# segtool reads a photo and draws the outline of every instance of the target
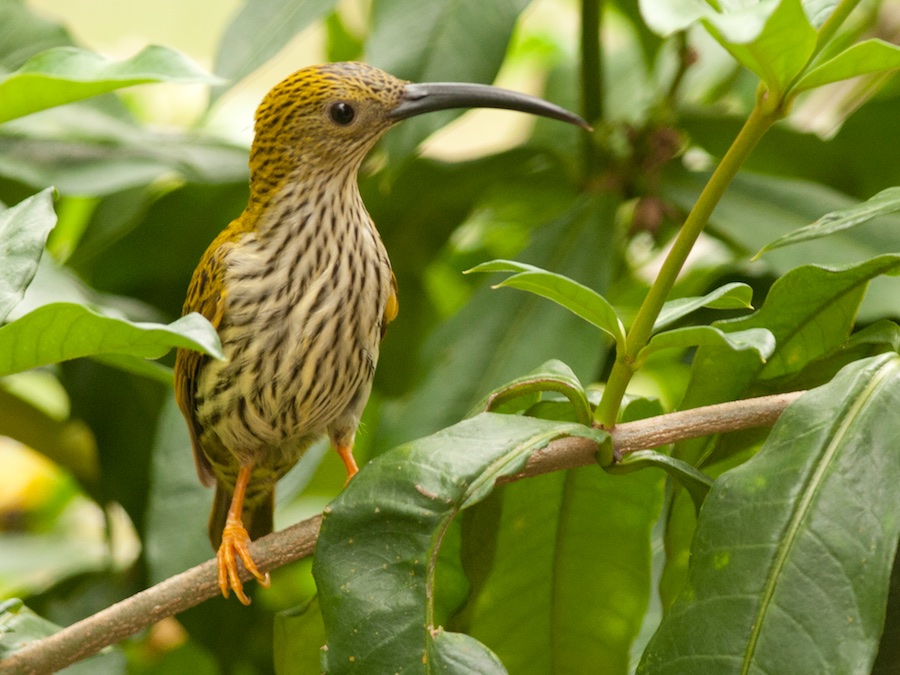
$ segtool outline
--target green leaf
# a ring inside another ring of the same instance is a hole
[[[514,275],[497,284],[494,288],[509,287],[525,290],[553,301],[569,310],[611,336],[620,348],[624,348],[625,330],[613,307],[605,298],[595,291],[567,277],[532,266],[504,260],[497,260],[471,268],[469,272],[515,271]]]
[[[364,45],[361,37],[352,32],[346,25],[339,11],[334,11],[326,17],[325,26],[327,33],[327,59],[331,62],[363,60],[363,51]]]
[[[891,350],[896,352],[900,352],[900,326],[896,323],[887,319],[883,319],[872,324],[853,334],[842,347],[845,349],[852,349],[860,346],[869,345],[880,345],[885,346]]]
[[[458,512],[486,498],[498,478],[521,470],[531,453],[557,438],[573,435],[600,440],[607,435],[579,424],[553,422],[531,418],[483,413],[431,436],[402,446],[369,462],[349,486],[325,511],[313,568],[318,588],[327,640],[324,658],[327,672],[393,672],[403,670],[435,672],[434,649],[440,650],[442,664],[452,662],[444,644],[435,644],[441,618],[434,615],[435,563],[444,534]],[[473,657],[484,663],[486,656],[481,649]],[[471,658],[460,656],[460,664]]]
[[[584,389],[574,372],[564,362],[553,360],[544,364],[537,369],[497,389],[488,396],[485,401],[476,408],[477,412],[492,411],[514,399],[542,392],[557,392],[568,398],[575,414],[575,420],[590,427],[592,420],[591,407]]]
[[[727,16],[732,24],[728,35],[734,40],[749,42],[758,37],[764,28],[766,22],[778,5],[778,0],[768,0],[737,9],[730,8],[728,13],[724,14],[716,10],[714,5],[704,0],[683,0],[676,2],[672,0],[638,0],[642,17],[649,27],[660,35],[668,36],[686,29],[701,20],[725,22]]]
[[[685,462],[653,450],[641,450],[629,454],[619,462],[603,468],[608,472],[614,474],[625,474],[647,468],[659,468],[667,473],[687,490],[694,502],[696,509],[699,511],[713,483],[712,479]]]
[[[877,39],[870,39],[853,45],[844,51],[806,73],[791,90],[798,92],[813,89],[831,83],[863,75],[888,72],[900,68],[900,46]]]
[[[366,50],[369,62],[401,78],[419,82],[446,81],[491,83],[501,68],[518,17],[528,4],[528,0],[502,0],[485,4],[480,0],[434,0],[424,3],[419,0],[394,0],[390,2],[375,2],[372,9],[372,27]],[[422,140],[462,113],[458,111],[446,111],[422,116],[406,121],[387,136],[383,145],[396,160],[410,155]]]
[[[780,104],[789,85],[802,71],[815,51],[818,35],[806,16],[800,0],[780,0],[777,7],[767,20],[761,33],[751,41],[743,42],[743,28],[737,28],[727,17],[722,20],[709,20],[705,22],[712,35],[743,65],[755,73],[769,89],[769,104],[774,106]],[[764,6],[765,1],[750,7],[757,8]]]
[[[337,0],[254,0],[244,2],[227,27],[220,42],[214,69],[215,73],[234,85],[273,57],[301,32],[333,9]],[[215,89],[211,99],[213,103],[230,87],[223,86]]]
[[[0,606],[0,656],[12,653],[25,643],[51,635],[59,630],[59,626],[41,617],[24,605],[23,601],[17,598],[12,598],[4,601]]]
[[[793,244],[823,237],[858,226],[876,217],[900,211],[900,187],[892,187],[880,192],[868,200],[850,208],[829,212],[810,225],[800,228],[781,237],[763,247],[754,257],[755,260],[768,251]]]
[[[682,30],[699,21],[736,60],[755,73],[768,87],[773,104],[779,103],[789,84],[806,66],[816,47],[817,35],[806,14],[800,0],[763,0],[753,3],[728,3],[722,12],[717,11],[712,4],[701,0],[685,0],[676,3],[669,0],[641,0],[641,11],[649,26],[661,34],[666,35]]]
[[[4,321],[11,311],[21,300],[37,269],[48,235],[56,223],[56,215],[53,209],[53,188],[47,188],[41,192],[0,213],[0,324]]]
[[[53,303],[38,308],[0,329],[0,376],[75,358],[100,354],[126,354],[148,358],[158,358],[174,347],[195,349],[215,358],[224,358],[215,329],[199,313],[185,316],[170,324],[134,323],[123,319],[104,316],[86,306],[72,303]]]
[[[658,333],[652,337],[649,343],[638,353],[637,362],[641,363],[651,354],[666,349],[681,349],[697,346],[719,346],[734,350],[754,350],[762,363],[776,350],[775,338],[769,330],[764,328],[755,328],[727,333],[713,326],[690,326]]]
[[[191,443],[187,426],[176,404],[173,393],[169,391],[156,424],[148,477],[149,486],[142,544],[149,584],[158,583],[208,559],[214,554],[206,534],[206,527],[213,493],[199,482],[190,450]]]
[[[173,371],[171,367],[166,366],[161,363],[136,356],[125,354],[103,354],[90,357],[99,363],[105,364],[142,377],[148,378],[169,387],[173,381]]]
[[[26,606],[18,599],[11,599],[0,604],[0,658],[13,653],[26,643],[46,637],[59,631],[59,626],[42,617]],[[66,669],[67,675],[112,675],[125,672],[125,657],[119,650],[106,650],[102,653],[79,662]]]
[[[701,308],[720,309],[745,309],[752,308],[751,304],[753,291],[751,287],[743,283],[729,283],[701,297],[676,298],[665,303],[653,327],[653,333],[658,332]]]
[[[73,41],[70,35],[60,23],[35,12],[31,6],[23,2],[1,2],[0,7],[0,23],[4,28],[4,38],[0,47],[0,70],[7,72],[17,69],[31,56],[53,47],[71,45]]]
[[[208,83],[217,80],[180,53],[164,47],[150,45],[131,58],[121,61],[113,61],[100,55],[72,47],[56,47],[32,57],[18,70],[0,79],[0,123],[42,110],[80,100],[125,87],[151,82]]]
[[[156,192],[174,177],[201,183],[247,182],[247,148],[232,143],[191,133],[162,132],[145,127],[140,127],[100,110],[78,103],[63,108],[46,111],[38,117],[27,117],[0,126],[0,175],[36,188],[52,185],[63,195],[110,196],[135,187],[143,189],[157,181]]]
[[[887,599],[887,608],[884,629],[881,637],[881,641],[875,663],[871,671],[871,675],[892,675],[900,669],[900,642],[894,638],[900,631],[900,556],[895,556],[889,592]]]
[[[859,201],[820,184],[776,176],[739,174],[717,206],[707,229],[752,254],[775,239],[809,224],[827,212],[854,207]],[[897,251],[897,233],[900,229],[900,218],[895,214],[884,216],[865,225],[832,235],[829,239],[814,240],[772,251],[766,257],[765,261],[776,275],[783,275],[798,267],[812,263],[836,267],[871,259],[887,251]],[[870,321],[895,313],[896,298],[900,290],[900,279],[879,279],[870,290],[860,311],[860,321]],[[698,181],[686,182],[683,177],[673,177],[666,190],[675,202],[685,208],[691,208],[704,183]],[[809,154],[810,162],[816,161],[817,154]],[[766,170],[777,174],[777,169],[773,166]],[[835,158],[838,163],[844,162],[844,158]]]
[[[766,383],[800,371],[811,361],[832,351],[846,340],[854,324],[856,313],[869,281],[880,274],[896,273],[900,266],[900,255],[884,255],[857,265],[833,268],[808,265],[791,271],[773,284],[762,307],[752,315],[733,320],[715,322],[715,327],[727,332],[741,331],[754,328],[768,328],[776,339],[776,349],[764,365],[753,353],[734,351],[728,348],[704,346],[699,348],[694,359],[690,384],[680,407],[686,409],[737,399],[752,393],[769,393]],[[677,444],[673,455],[698,467],[715,445],[716,438],[694,439]]]
[[[481,675],[505,675],[507,671],[499,659],[490,650],[473,638],[465,634],[448,632],[439,626],[434,632],[428,644],[428,661],[426,662],[427,672],[467,675],[474,673]]]
[[[806,394],[785,411],[762,449],[754,458],[721,476],[714,484],[701,513],[690,562],[690,587],[665,618],[646,651],[638,672],[659,674],[693,672],[761,672],[773,670],[795,673],[870,672],[883,626],[885,598],[900,531],[900,493],[896,489],[900,476],[896,439],[900,431],[900,358],[891,353],[849,365],[829,384]]]
[[[278,612],[275,617],[274,628],[274,667],[277,675],[304,675],[321,672],[320,660],[321,648],[325,643],[324,627],[318,597],[314,596],[305,604],[287,611]]]
[[[651,528],[658,517],[665,483],[661,473],[646,471],[624,476],[613,476],[592,466],[516,482],[503,487],[496,547],[489,575],[478,595],[470,600],[472,620],[460,627],[495,651],[512,674],[583,673],[587,664],[602,664],[602,672],[617,675],[629,674],[630,650],[645,614],[651,591]]]

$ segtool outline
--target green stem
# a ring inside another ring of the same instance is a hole
[[[814,53],[810,58],[810,62],[828,44],[842,24],[844,23],[851,12],[857,7],[861,0],[841,0],[826,20],[819,29],[816,47]]]
[[[740,132],[708,181],[682,227],[656,278],[638,312],[634,322],[627,336],[624,353],[618,353],[600,403],[596,409],[594,420],[604,428],[612,428],[615,424],[622,398],[635,371],[635,362],[639,352],[649,342],[654,324],[689,254],[718,202],[750,153],[768,130],[781,115],[779,109],[773,112],[763,112],[763,101],[759,101],[746,121]]]
[[[602,0],[583,0],[581,19],[581,85],[583,116],[589,124],[595,125],[601,121],[603,113],[603,100],[602,54],[600,43],[600,31],[602,12]],[[584,145],[585,165],[588,175],[593,174],[597,169],[596,149],[591,135],[585,135]]]

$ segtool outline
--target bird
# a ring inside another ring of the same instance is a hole
[[[269,575],[260,571],[249,552],[250,542],[272,531],[275,484],[317,440],[327,436],[346,467],[348,483],[358,470],[352,451],[357,428],[372,387],[382,337],[399,310],[397,283],[386,250],[361,197],[356,176],[367,154],[389,128],[409,117],[443,109],[482,107],[518,110],[590,128],[579,116],[542,99],[486,85],[466,83],[412,83],[361,62],[340,62],[305,67],[288,76],[266,94],[255,112],[254,136],[249,155],[249,198],[245,209],[208,245],[190,279],[182,314],[200,313],[216,328],[226,360],[218,360],[189,349],[177,350],[174,370],[175,398],[188,426],[197,473],[203,485],[216,487],[209,524],[209,537],[217,556],[217,582],[225,599],[231,590],[244,605],[251,603],[243,587],[237,560],[261,585],[269,586]]]

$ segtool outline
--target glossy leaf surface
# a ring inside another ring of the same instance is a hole
[[[519,471],[531,453],[557,438],[574,434],[599,440],[605,435],[582,425],[484,413],[429,437],[404,445],[374,460],[326,510],[317,547],[314,568],[326,628],[327,648],[325,655],[328,672],[473,672],[502,672],[498,660],[470,637],[449,635],[438,628],[442,618],[435,615],[435,567],[441,543],[453,518],[463,509],[477,503],[489,495],[497,478]]]
[[[900,460],[895,450],[900,421],[895,412],[900,404],[900,360],[895,353],[853,363],[830,383],[805,395],[785,411],[758,456],[721,476],[714,484],[701,512],[692,552],[689,588],[665,619],[646,651],[639,673],[868,672],[874,659],[884,619],[884,603],[900,529],[896,514],[900,508]]]

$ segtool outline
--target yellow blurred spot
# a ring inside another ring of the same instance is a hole
[[[8,437],[0,436],[0,465],[4,468],[0,475],[0,515],[7,513],[32,511],[43,505],[47,499],[51,497],[65,479],[63,474],[54,463],[39,453]]]

